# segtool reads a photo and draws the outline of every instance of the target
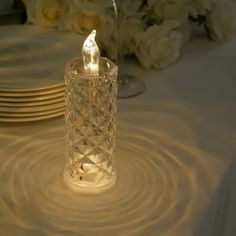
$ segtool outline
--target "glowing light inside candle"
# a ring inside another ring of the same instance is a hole
[[[99,66],[100,56],[100,52],[95,40],[96,32],[96,30],[93,30],[89,36],[88,36],[83,45],[82,50],[82,56],[84,64],[84,70],[86,75],[93,76],[98,76],[99,74]]]

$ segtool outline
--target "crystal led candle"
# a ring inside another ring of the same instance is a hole
[[[115,140],[116,124],[115,120],[117,107],[116,103],[117,89],[117,66],[108,59],[100,56],[99,50],[95,41],[95,37],[96,31],[93,31],[84,43],[82,50],[82,57],[75,59],[68,63],[65,73],[65,86],[66,93],[65,97],[66,107],[65,115],[66,135],[66,147],[65,154],[67,159],[67,163],[64,175],[66,182],[72,187],[77,190],[85,192],[95,192],[100,191],[110,186],[114,183],[116,178],[115,161],[115,148],[116,144]]]

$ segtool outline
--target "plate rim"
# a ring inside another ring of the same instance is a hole
[[[7,97],[17,97],[22,96],[26,97],[35,96],[46,95],[55,93],[60,92],[65,90],[65,86],[64,82],[60,85],[58,85],[54,87],[50,88],[41,89],[29,90],[5,90],[1,88],[0,89],[0,96]]]
[[[13,118],[11,117],[17,118],[26,117],[24,118],[35,116],[39,116],[51,114],[57,112],[65,111],[65,106],[62,106],[64,107],[49,110],[49,111],[30,112],[26,113],[22,113],[6,112],[0,112],[0,117],[9,118]]]
[[[63,97],[65,96],[65,92],[63,91],[64,92],[51,93],[53,94],[40,95],[27,97],[23,96],[17,97],[10,97],[0,96],[0,102],[25,102],[36,101],[40,101],[50,99],[56,98]]]
[[[47,105],[59,102],[61,102],[65,101],[65,99],[62,95],[62,97],[58,97],[54,98],[36,101],[25,101],[20,102],[18,101],[14,102],[0,101],[0,107],[25,107],[40,106]]]
[[[12,107],[0,106],[0,113],[4,112],[5,113],[28,113],[48,111],[59,108],[64,107],[65,107],[65,102],[61,101],[62,102],[57,102],[50,104],[42,105],[38,106],[18,107]]]
[[[24,122],[37,121],[46,120],[52,118],[53,118],[64,115],[65,112],[63,111],[59,112],[57,112],[52,114],[40,116],[30,117],[19,118],[11,117],[7,117],[9,118],[1,117],[0,115],[0,122],[5,123],[3,122],[15,123],[20,122]]]

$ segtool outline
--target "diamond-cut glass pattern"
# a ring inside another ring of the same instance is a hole
[[[117,108],[116,102],[117,90],[117,67],[106,58],[101,58],[100,65],[100,77],[93,77],[83,76],[83,64],[81,59],[76,59],[69,63],[66,68],[65,78],[66,88],[66,97],[65,95],[66,107],[65,119],[66,125],[66,149],[65,153],[67,160],[67,164],[65,172],[65,178],[76,187],[88,188],[101,187],[106,186],[115,181],[116,175],[114,166],[115,156],[115,138],[116,124],[115,120]]]

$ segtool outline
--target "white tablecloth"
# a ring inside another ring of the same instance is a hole
[[[200,35],[187,45],[181,57],[176,64],[161,72],[151,71],[143,71],[136,63],[129,63],[126,68],[132,73],[139,75],[146,84],[146,91],[137,98],[118,100],[118,109],[117,160],[118,178],[115,186],[106,192],[95,195],[82,195],[71,191],[62,181],[62,173],[65,165],[64,150],[64,122],[63,117],[46,121],[21,124],[0,123],[0,235],[22,236],[31,235],[37,236],[105,235],[182,236],[199,235],[216,236],[236,236],[235,216],[236,200],[235,180],[236,165],[234,160],[236,152],[235,112],[236,92],[236,40],[224,45],[210,43]]]

